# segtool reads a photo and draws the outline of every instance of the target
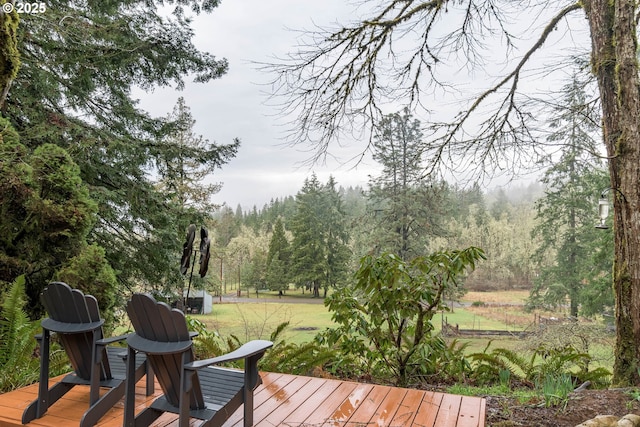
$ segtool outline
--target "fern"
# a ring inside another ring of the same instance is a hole
[[[267,371],[274,372],[284,372],[296,375],[310,375],[314,368],[323,366],[336,358],[336,353],[315,341],[302,344],[287,343],[284,339],[279,338],[289,325],[289,322],[283,322],[277,326],[275,330],[271,333],[270,339],[274,342],[274,346],[268,351],[260,362],[260,368]]]
[[[596,387],[604,387],[608,383],[611,373],[603,368],[587,371],[582,367],[587,366],[591,358],[588,354],[580,352],[570,345],[560,348],[548,348],[544,345],[539,345],[528,358],[512,350],[501,348],[497,348],[489,352],[488,347],[481,353],[476,353],[469,356],[473,363],[473,378],[483,384],[493,384],[498,382],[501,370],[508,369],[511,377],[516,378],[532,387],[541,387],[548,378],[558,379],[565,375],[569,375],[580,382],[589,381]]]
[[[37,322],[31,322],[23,310],[24,302],[24,291],[25,281],[24,276],[20,276],[12,284],[4,296],[0,318],[0,391],[4,392],[13,389],[35,382],[38,378],[38,359],[33,356],[36,342],[34,336],[39,326]]]
[[[603,367],[599,367],[595,369],[587,372],[580,371],[576,376],[581,384],[587,381],[591,381],[593,388],[606,388],[610,384],[612,373],[607,369]]]

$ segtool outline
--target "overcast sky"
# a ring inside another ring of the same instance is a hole
[[[299,30],[331,26],[338,21],[345,24],[355,19],[353,5],[345,0],[224,0],[213,13],[194,17],[195,45],[202,50],[229,61],[229,72],[220,79],[204,84],[187,83],[185,90],[158,90],[153,93],[134,93],[140,99],[142,108],[157,116],[165,116],[171,112],[178,98],[183,96],[196,122],[195,133],[220,144],[229,143],[236,137],[241,140],[241,147],[236,157],[213,176],[212,180],[223,183],[222,189],[214,198],[215,203],[225,203],[233,209],[239,204],[249,210],[254,204],[260,208],[271,199],[296,194],[301,188],[305,179],[315,171],[321,182],[326,182],[331,174],[341,186],[366,186],[370,175],[378,175],[379,168],[372,160],[366,159],[356,167],[351,162],[344,166],[338,161],[310,167],[303,162],[310,157],[310,153],[302,151],[303,147],[293,148],[282,144],[287,129],[276,108],[268,105],[269,82],[273,77],[260,70],[256,63],[272,62],[295,50],[300,36]],[[573,28],[569,33],[563,23],[547,42],[542,57],[554,65],[557,59],[553,54],[567,56],[566,44],[572,44],[579,35]],[[495,75],[488,75],[478,83],[478,75],[461,75],[457,84],[463,92],[473,93],[488,84],[484,80],[501,76],[507,63],[503,60],[491,62]],[[363,151],[366,143],[350,143],[345,150],[334,144],[330,153],[345,162]],[[538,78],[528,90],[548,90],[555,84],[553,79]],[[461,108],[438,99],[434,108],[440,112]],[[576,16],[569,26],[584,27],[584,20]],[[528,49],[533,41],[524,40],[524,46]],[[546,63],[540,62],[539,69],[546,70]],[[540,35],[534,30],[529,35],[536,38]],[[497,186],[501,181],[493,181],[490,186]],[[530,176],[522,181],[528,182],[532,180]]]
[[[237,136],[241,141],[241,147],[236,157],[213,176],[213,180],[223,182],[223,189],[213,198],[216,203],[226,202],[233,210],[239,204],[248,209],[255,204],[260,208],[272,198],[294,195],[302,187],[304,179],[314,171],[322,182],[326,182],[332,173],[340,186],[367,185],[368,174],[375,173],[375,164],[366,162],[354,169],[352,164],[345,166],[338,162],[310,167],[302,164],[311,154],[283,145],[284,129],[275,109],[266,105],[269,76],[259,70],[255,63],[269,61],[294,49],[298,35],[293,29],[312,28],[314,24],[325,25],[340,20],[347,20],[351,7],[345,5],[345,0],[224,0],[212,14],[194,17],[195,44],[198,48],[229,60],[229,72],[220,79],[204,84],[188,83],[184,91],[158,90],[153,93],[136,94],[140,99],[142,108],[157,116],[164,116],[171,111],[179,96],[183,96],[196,122],[195,133],[218,143],[229,143]],[[364,146],[351,147],[352,152],[336,149],[332,152],[346,160]]]

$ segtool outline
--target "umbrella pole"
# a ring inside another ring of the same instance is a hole
[[[200,251],[196,250],[193,250],[193,255],[194,261],[192,262],[191,269],[189,277],[188,287],[186,297],[183,305],[185,309],[187,309],[188,299],[189,299],[190,289],[192,281],[194,267],[196,263],[195,260],[196,254]]]

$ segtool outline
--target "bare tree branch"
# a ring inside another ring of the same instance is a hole
[[[519,86],[533,55],[543,47],[554,30],[573,12],[581,9],[581,3],[570,0],[559,6],[560,1],[502,0],[382,0],[367,18],[333,30],[318,27],[313,31],[306,31],[299,50],[272,64],[262,64],[263,69],[275,74],[272,84],[273,97],[281,115],[288,118],[289,132],[286,137],[287,143],[306,146],[312,154],[310,162],[323,161],[330,151],[331,144],[345,139],[366,141],[363,152],[369,148],[374,127],[384,114],[406,106],[432,113],[441,106],[431,100],[435,96],[462,92],[452,76],[457,64],[471,71],[495,64],[494,41],[499,41],[507,63],[520,40],[514,31],[525,9],[535,17],[549,20],[534,43],[499,81],[478,95],[462,113],[452,119],[438,122],[429,127],[431,139],[427,160],[427,173],[434,173],[444,166],[453,171],[507,171],[531,153],[530,142],[539,138],[535,115],[521,97]],[[549,10],[556,13],[548,19]],[[487,115],[488,107],[494,112]],[[543,145],[532,150],[542,150]]]
[[[474,158],[477,164],[473,169],[485,171],[492,169],[487,166],[498,164],[496,154],[500,157],[498,150],[508,148],[519,149],[533,145],[533,150],[539,136],[531,133],[531,123],[536,121],[534,117],[520,106],[516,99],[518,91],[518,86],[522,72],[534,53],[539,50],[563,18],[573,11],[581,9],[580,4],[576,3],[564,8],[552,18],[532,47],[528,50],[516,65],[517,66],[496,84],[479,95],[471,105],[454,122],[434,124],[431,129],[436,133],[444,129],[444,135],[433,142],[431,148],[432,159],[430,172],[440,164],[446,151],[456,154]],[[485,120],[474,135],[468,136],[464,132],[463,128],[474,114],[487,99],[511,82],[511,84],[500,104],[494,109],[494,113]]]

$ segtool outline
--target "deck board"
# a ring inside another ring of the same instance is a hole
[[[301,387],[296,390],[295,392],[291,391],[288,396],[279,406],[270,408],[271,412],[264,417],[265,420],[268,419],[270,423],[277,426],[286,424],[284,422],[290,414],[301,408],[304,412],[305,405],[318,388],[322,385],[322,381],[309,381],[308,378],[299,377],[294,381],[300,381]],[[289,388],[295,385],[296,387],[299,385],[292,382],[286,387]],[[240,427],[242,423],[237,423],[238,427]],[[266,407],[270,405],[263,405],[260,407]]]
[[[373,390],[374,386],[369,384],[357,384],[352,391],[332,413],[330,413],[329,417],[325,418],[323,426],[333,426],[348,425],[348,422],[356,410],[365,400],[369,393]]]
[[[445,394],[442,399],[435,422],[435,425],[439,427],[456,427],[458,417],[462,398],[462,396]]]
[[[341,383],[337,381],[328,381],[316,378],[312,380],[314,385],[320,383],[320,385],[309,399],[295,410],[288,414],[283,421],[283,426],[299,426],[305,424],[307,419],[325,405],[327,401],[335,392],[338,387],[340,387]]]
[[[473,427],[478,425],[478,419],[480,416],[480,414],[484,414],[484,410],[485,401],[477,399],[470,398],[465,396],[462,399],[457,423],[455,427]]]
[[[391,388],[389,387],[381,387],[373,387],[361,404],[357,406],[348,421],[348,425],[369,425],[373,418],[373,415],[377,412],[385,398],[389,395]]]
[[[483,398],[459,396],[426,391],[275,373],[261,373],[263,381],[254,394],[254,426],[259,427],[272,427],[276,426],[295,427],[345,426],[355,427],[374,426],[405,427],[485,427],[486,404]],[[88,406],[88,386],[77,386],[51,407],[45,416],[28,424],[32,427],[77,427],[81,416]],[[37,396],[37,383],[24,388],[0,395],[0,427],[21,427],[22,410]],[[98,423],[97,427],[118,427],[122,426],[123,404],[122,399]],[[144,380],[136,386],[136,412],[147,406],[162,392],[157,383],[155,396],[145,397]],[[153,423],[155,427],[177,427],[176,415],[165,414]],[[243,412],[241,408],[225,423],[224,427],[242,426]],[[195,427],[199,422],[192,419],[191,426]]]
[[[436,421],[444,395],[445,394],[434,392],[429,392],[429,399],[423,399],[419,407],[412,425],[427,426],[436,426]]]
[[[407,389],[396,388],[389,392],[376,411],[371,417],[371,421],[378,425],[391,425],[392,420],[394,419],[402,404],[408,392]]]
[[[338,408],[356,387],[356,383],[350,383],[344,382],[338,384],[333,393],[318,406],[310,406],[308,409],[308,416],[302,421],[302,425],[317,426],[321,425],[329,418],[328,411],[329,407],[333,412]]]
[[[402,401],[399,405],[397,410],[389,425],[396,427],[407,427],[412,426],[417,413],[425,397],[431,401],[431,394],[426,397],[424,391],[410,389],[407,390]]]

